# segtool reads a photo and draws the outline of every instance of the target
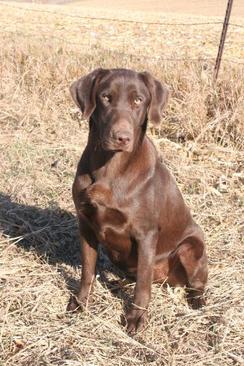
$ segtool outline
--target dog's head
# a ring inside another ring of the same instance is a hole
[[[81,78],[73,83],[70,88],[71,94],[75,102],[82,112],[85,119],[90,119],[91,125],[98,133],[99,139],[104,150],[117,151],[133,151],[135,145],[140,138],[141,132],[145,133],[148,118],[155,125],[159,125],[164,107],[168,99],[168,89],[164,86],[147,72],[139,73],[125,69],[97,69],[87,75]]]

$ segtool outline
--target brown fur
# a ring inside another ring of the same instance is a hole
[[[128,333],[133,333],[142,328],[145,321],[150,297],[152,281],[167,282],[172,285],[188,286],[189,290],[189,298],[195,308],[204,304],[203,293],[207,278],[207,260],[202,230],[194,221],[173,178],[166,167],[160,162],[154,145],[146,135],[148,119],[159,125],[163,109],[168,99],[168,90],[148,73],[137,73],[131,70],[121,69],[104,70],[99,68],[71,85],[71,92],[74,100],[89,121],[90,131],[87,145],[79,163],[73,187],[73,196],[77,212],[82,242],[82,274],[81,285],[77,300],[72,297],[67,309],[73,311],[79,305],[87,303],[94,278],[98,243],[105,246],[112,261],[136,278],[136,283],[133,304],[126,316]]]

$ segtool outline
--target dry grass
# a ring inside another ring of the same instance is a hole
[[[46,41],[39,37],[28,38],[8,33],[1,39],[0,58],[0,120],[1,124],[0,197],[0,303],[0,364],[5,366],[78,365],[90,366],[111,365],[203,365],[210,366],[241,365],[243,361],[243,241],[243,182],[244,84],[243,67],[226,63],[223,67],[217,85],[211,84],[212,64],[208,62],[155,62],[96,49],[80,49],[59,39]],[[83,313],[71,316],[64,313],[70,292],[77,289],[80,272],[78,235],[71,196],[71,186],[77,162],[87,138],[87,124],[82,121],[69,96],[68,87],[72,80],[98,66],[121,66],[150,71],[171,87],[171,99],[160,131],[149,131],[163,159],[174,174],[196,219],[205,230],[208,244],[209,264],[208,304],[202,311],[193,311],[186,304],[183,290],[154,285],[150,311],[150,322],[146,330],[132,339],[126,335],[119,322],[124,302],[131,299],[133,284],[125,285],[113,295],[110,290],[112,280],[117,278],[104,254],[100,254],[99,266],[101,275],[97,280],[90,308]],[[4,23],[8,17],[18,18],[21,12],[11,10],[11,15],[1,11],[0,19]],[[25,21],[35,23],[35,14],[22,17],[22,27],[26,30]],[[174,42],[182,42],[182,33],[174,31]],[[8,25],[15,32],[15,22]],[[130,41],[129,37],[124,37],[123,43]],[[213,31],[209,28],[209,38]]]

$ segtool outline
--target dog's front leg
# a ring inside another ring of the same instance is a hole
[[[153,276],[153,271],[157,241],[158,237],[158,233],[154,231],[150,231],[142,238],[137,238],[138,251],[137,276],[133,303],[131,309],[127,312],[126,316],[127,330],[129,334],[135,334],[137,331],[142,329],[144,325],[147,318],[147,310],[149,303],[151,295],[151,287]]]
[[[86,307],[88,303],[89,296],[92,290],[92,288],[95,278],[97,255],[98,242],[91,228],[87,224],[84,218],[82,221],[81,217],[79,221],[80,231],[80,236],[82,256],[82,273],[80,287],[79,291],[76,297],[72,295],[67,306],[67,311],[73,311],[81,307]]]

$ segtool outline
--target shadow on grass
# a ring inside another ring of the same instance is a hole
[[[8,238],[27,251],[33,251],[50,264],[67,264],[77,268],[81,263],[81,254],[79,237],[76,217],[71,213],[61,209],[57,206],[52,206],[48,208],[43,208],[27,205],[12,201],[10,196],[0,193],[0,231]],[[126,295],[121,292],[121,284],[125,279],[123,273],[114,267],[108,259],[104,250],[100,247],[97,266],[97,270],[100,274],[99,280],[110,289],[115,296],[125,299]],[[79,286],[79,282],[68,274],[65,269],[60,267],[59,271],[66,281],[67,287],[72,293],[76,293]],[[121,279],[117,281],[110,281],[106,275],[107,271],[115,273],[114,274]]]
[[[4,235],[15,242],[19,246],[26,250],[35,251],[37,255],[43,257],[49,264],[63,263],[75,266],[80,265],[80,248],[77,225],[75,216],[71,213],[63,210],[56,206],[49,207],[44,209],[39,207],[26,205],[12,201],[10,196],[0,193],[0,229]]]

